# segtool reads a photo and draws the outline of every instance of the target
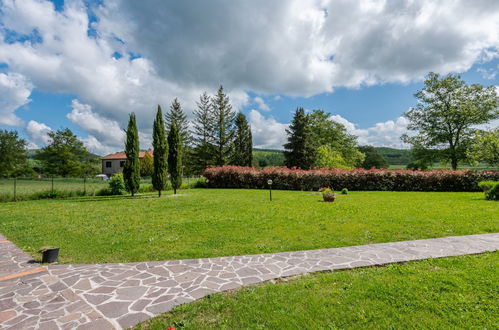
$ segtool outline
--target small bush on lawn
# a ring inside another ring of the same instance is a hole
[[[348,189],[347,188],[343,188],[341,191],[341,194],[345,194],[344,195],[348,194]]]
[[[484,192],[486,199],[491,200],[499,200],[499,181],[480,181],[478,185]]]
[[[96,193],[97,196],[123,195],[126,192],[125,187],[123,175],[122,173],[117,173],[112,176],[108,183],[108,187],[100,189]]]
[[[225,166],[214,168],[205,169],[203,176],[208,180],[207,186],[211,188],[257,188],[262,189],[267,187],[266,180],[273,179],[273,188],[285,190],[317,190],[322,186],[337,187],[344,187],[350,190],[363,191],[466,191],[479,191],[478,182],[486,180],[499,181],[499,171],[467,171],[437,170],[427,171],[372,169],[368,170],[362,169],[345,170],[335,169],[322,169],[306,170],[277,167],[270,167],[260,170],[250,167]]]

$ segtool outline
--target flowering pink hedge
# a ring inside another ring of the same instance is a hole
[[[278,167],[270,167],[260,170],[251,167],[223,166],[224,167],[210,168],[206,169],[203,174],[208,180],[207,186],[211,188],[268,188],[267,180],[273,179],[273,189],[294,190],[317,190],[322,187],[328,186],[338,190],[345,188],[352,190],[395,191],[480,191],[477,182],[487,180],[499,180],[499,171],[462,171],[440,170],[424,171],[375,169],[367,170],[363,169],[343,170],[335,169],[331,170],[327,169],[303,170]]]

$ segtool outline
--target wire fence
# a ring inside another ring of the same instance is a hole
[[[74,178],[52,177],[45,177],[41,178],[0,178],[0,201],[11,201],[54,197],[68,197],[77,196],[94,195],[100,190],[108,187],[108,182],[99,178]],[[190,188],[194,187],[199,177],[183,177],[183,188]],[[141,186],[147,191],[152,190],[152,183],[150,178],[141,178]]]

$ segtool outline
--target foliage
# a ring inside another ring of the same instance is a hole
[[[215,151],[214,164],[220,166],[227,164],[230,158],[232,144],[234,136],[234,119],[235,115],[232,109],[229,98],[224,92],[223,88],[221,85],[217,93],[213,98],[211,103],[214,120],[213,126],[214,136],[213,143]]]
[[[0,177],[4,176],[8,176],[12,174],[17,170],[26,166],[26,146],[27,142],[23,139],[19,138],[17,131],[0,130]]]
[[[483,181],[479,182],[478,186],[484,191],[486,199],[491,200],[499,200],[499,181]]]
[[[366,169],[377,168],[379,169],[384,168],[388,168],[389,165],[387,160],[379,153],[375,147],[371,146],[361,146],[357,149],[365,155],[365,157],[361,165],[362,168]]]
[[[11,175],[13,177],[30,177],[32,178],[37,177],[38,173],[30,167],[21,167],[23,168],[19,168],[13,171]]]
[[[280,150],[262,149],[253,149],[253,156],[256,163],[255,165],[262,168],[269,166],[284,166],[285,159],[284,152]]]
[[[109,187],[109,189],[112,195],[123,195],[125,191],[126,191],[125,186],[124,178],[122,173],[117,173],[112,176],[108,183]]]
[[[48,134],[50,141],[47,146],[46,146],[37,152],[36,158],[42,162],[42,166],[44,173],[54,175],[67,177],[68,176],[82,176],[87,170],[89,154],[83,144],[69,128],[49,132]]]
[[[492,166],[499,166],[499,127],[494,130],[488,131],[477,131],[472,146],[469,148],[468,153],[469,158],[475,163],[482,161],[487,163]]]
[[[140,186],[140,168],[139,151],[140,153],[139,144],[139,139],[138,132],[136,124],[136,117],[134,113],[130,113],[128,126],[126,131],[125,152],[127,158],[124,165],[123,172],[126,190],[131,193],[132,197],[137,192]]]
[[[343,188],[341,191],[341,194],[346,195],[348,194],[348,189],[347,188]]]
[[[291,168],[295,167],[303,169],[309,169],[314,166],[316,148],[316,144],[314,141],[314,136],[311,129],[309,118],[305,113],[304,108],[297,108],[292,121],[286,132],[288,136],[288,142],[284,146],[285,163],[287,167]]]
[[[331,120],[331,114],[321,110],[315,110],[307,115],[313,137],[313,141],[316,146],[327,146],[327,149],[332,151],[336,158],[343,159],[344,165],[342,168],[351,168],[360,166],[365,156],[357,149],[356,136],[348,133],[344,125],[333,120]],[[314,166],[318,167],[322,167],[319,163],[320,159],[316,159]]]
[[[494,119],[499,118],[499,99],[494,86],[484,87],[478,84],[466,85],[459,75],[450,74],[441,78],[439,74],[430,73],[425,80],[425,87],[414,95],[418,100],[418,105],[404,114],[409,121],[408,129],[419,133],[414,136],[404,135],[401,139],[418,149],[428,149],[432,152],[433,156],[443,160],[447,160],[451,163],[452,169],[456,169],[459,162],[468,161],[467,150],[471,144],[474,130],[474,126],[487,123]]]
[[[323,145],[319,147],[318,146],[316,154],[315,166],[319,168],[328,168],[349,169],[353,167],[348,166],[347,163],[340,152],[332,149],[329,145]]]
[[[430,165],[426,162],[422,160],[417,160],[410,162],[408,165],[407,163],[406,169],[411,170],[427,170],[429,166]]]
[[[235,122],[235,130],[233,144],[233,149],[231,163],[232,165],[245,166],[252,166],[253,154],[252,135],[250,125],[249,125],[245,115],[240,112],[236,115]]]
[[[152,177],[152,176],[154,172],[154,162],[153,157],[147,150],[144,154],[143,158],[139,159],[140,165],[140,176],[143,177]]]
[[[172,103],[169,110],[165,115],[165,120],[166,128],[169,130],[174,122],[179,129],[179,133],[182,139],[183,145],[186,146],[190,145],[192,138],[189,130],[189,126],[188,122],[187,117],[182,108],[180,103],[176,97]]]
[[[179,129],[177,125],[173,123],[169,130],[168,137],[168,143],[169,147],[168,152],[168,165],[171,183],[174,190],[175,195],[177,190],[181,186],[182,182],[182,142]]]
[[[88,197],[75,199],[30,201],[0,204],[0,232],[19,246],[26,247],[26,253],[35,253],[38,247],[48,245],[65,246],[60,263],[128,262],[213,257],[317,249],[428,238],[499,232],[499,203],[484,200],[482,192],[463,193],[419,192],[351,192],[346,196],[337,194],[333,213],[327,203],[319,203],[317,194],[307,192],[274,190],[272,205],[268,203],[268,190],[191,189],[188,196],[164,199],[154,198],[132,198],[128,196]]]
[[[153,126],[153,142],[154,156],[153,163],[152,184],[154,188],[158,191],[158,196],[161,197],[161,192],[165,189],[168,177],[168,144],[166,139],[165,126],[163,119],[162,111],[160,106],[158,105],[156,117]]]
[[[192,156],[194,171],[196,173],[200,173],[210,166],[214,164],[214,158],[215,148],[214,144],[215,128],[215,119],[211,103],[211,99],[206,92],[204,92],[197,103],[197,108],[194,112],[193,132],[194,134],[194,147]]]
[[[375,147],[375,149],[382,157],[386,159],[389,165],[406,165],[412,161],[412,157],[411,150],[407,149],[399,149],[384,147]]]
[[[373,169],[369,170],[361,169],[345,170],[335,169],[331,170],[325,169],[305,170],[274,167],[269,167],[262,170],[248,167],[225,166],[216,168],[208,168],[203,175],[209,180],[208,187],[213,188],[265,188],[268,178],[273,180],[273,188],[287,190],[316,190],[323,186],[336,187],[344,187],[350,190],[406,191],[478,191],[477,182],[485,180],[499,180],[499,171],[460,171],[442,170],[422,171]]]
[[[484,254],[422,260],[379,267],[369,267],[338,271],[316,273],[239,289],[210,295],[197,301],[176,307],[170,311],[137,325],[134,329],[166,329],[166,325],[185,325],[176,329],[349,329],[496,329],[498,324],[497,309],[497,266],[499,262],[499,252]]]

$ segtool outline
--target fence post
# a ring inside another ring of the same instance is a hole
[[[84,188],[84,195],[86,195],[86,177],[85,173],[83,178]]]
[[[52,174],[51,179],[51,193],[53,196],[54,192],[54,177]]]
[[[17,200],[16,195],[17,181],[17,177],[14,177],[14,201],[15,201]]]

